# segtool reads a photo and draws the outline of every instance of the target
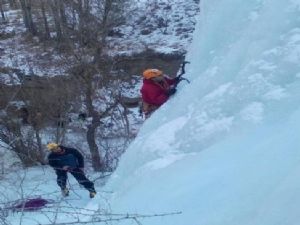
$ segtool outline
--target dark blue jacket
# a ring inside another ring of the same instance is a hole
[[[83,168],[84,166],[84,159],[82,154],[77,150],[73,148],[69,148],[62,146],[58,146],[63,149],[64,149],[65,152],[62,154],[51,152],[48,156],[49,165],[55,169],[60,169],[64,167],[64,166],[68,166],[72,168]]]

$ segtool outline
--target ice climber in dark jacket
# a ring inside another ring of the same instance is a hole
[[[68,148],[58,144],[54,143],[49,143],[47,146],[48,150],[52,152],[48,156],[49,165],[54,168],[57,175],[57,183],[61,189],[63,196],[69,196],[69,190],[66,185],[67,179],[67,172],[70,172],[75,178],[82,186],[89,191],[91,199],[97,194],[94,187],[94,183],[87,178],[84,173],[84,159],[82,154],[77,150],[73,148]]]

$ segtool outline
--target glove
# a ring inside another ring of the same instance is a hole
[[[71,168],[68,166],[64,166],[63,165],[62,170],[67,171]]]
[[[166,95],[167,93],[167,96],[171,96],[171,95],[175,94],[176,90],[176,88],[171,88],[167,91]]]

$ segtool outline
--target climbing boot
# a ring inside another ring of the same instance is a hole
[[[90,198],[94,198],[96,194],[96,191],[90,191],[89,194]]]
[[[61,189],[61,190],[63,198],[64,197],[70,196],[69,195],[69,189],[68,188],[65,188]]]

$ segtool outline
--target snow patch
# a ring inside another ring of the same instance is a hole
[[[275,87],[277,88],[274,88],[268,92],[263,96],[266,100],[279,100],[288,96],[285,89],[280,87]]]
[[[263,103],[259,102],[254,102],[248,105],[241,111],[241,115],[242,119],[247,120],[245,121],[250,121],[254,123],[258,123],[262,121],[263,119],[264,107]]]
[[[181,159],[186,155],[184,154],[170,154],[156,160],[150,162],[144,165],[146,166],[142,167],[142,170],[145,169],[155,170],[162,169],[172,164]]]
[[[187,117],[180,117],[168,122],[157,128],[155,132],[154,132],[149,136],[144,144],[144,148],[142,151],[158,152],[162,155],[164,155],[168,152],[174,152],[174,149],[172,149],[172,145],[175,143],[177,130],[182,128],[186,123],[187,121]]]
[[[232,85],[232,83],[228,83],[221,85],[215,90],[210,93],[204,97],[204,100],[208,101],[210,100],[214,100],[214,99],[222,97],[226,92],[228,92],[229,89]]]

